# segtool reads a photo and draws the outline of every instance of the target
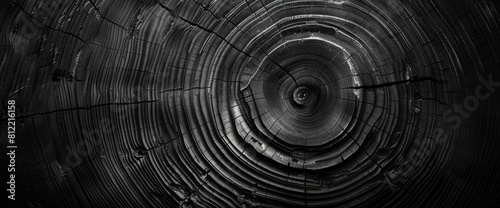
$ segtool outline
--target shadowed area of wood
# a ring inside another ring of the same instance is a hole
[[[3,2],[0,9],[1,35],[0,94],[2,99],[2,144],[7,144],[4,138],[7,100],[15,100],[19,162],[18,206],[45,207],[470,207],[491,207],[499,203],[500,167],[499,94],[500,18],[491,1],[319,0],[300,1],[280,0],[122,0],[27,0]]]

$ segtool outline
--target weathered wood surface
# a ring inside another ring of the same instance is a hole
[[[390,1],[186,0],[182,1],[124,0],[65,1],[29,0],[1,2],[1,36],[0,93],[3,105],[9,100],[16,100],[18,156],[18,206],[47,207],[454,207],[466,206],[489,207],[499,202],[499,182],[500,156],[498,92],[500,47],[499,16],[492,3],[487,1]],[[4,126],[2,122],[2,144],[6,144]]]

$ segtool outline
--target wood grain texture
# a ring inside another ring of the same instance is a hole
[[[3,103],[16,99],[19,151],[19,200],[15,202],[15,207],[492,207],[498,204],[500,179],[499,103],[500,19],[491,1],[449,0],[420,1],[318,0],[299,1],[281,0],[74,0],[27,0],[1,2],[1,36],[0,93]],[[3,144],[5,128],[3,121],[1,130]],[[3,107],[2,121],[6,118]]]

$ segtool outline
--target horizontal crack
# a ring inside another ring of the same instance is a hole
[[[198,90],[196,89],[201,90],[210,88],[208,87],[191,87],[193,88],[183,89],[185,88],[180,88],[170,89],[158,92],[157,93],[175,92],[178,91],[185,91]]]
[[[445,82],[443,81],[438,80],[431,78],[433,77],[423,77],[419,78],[413,78],[408,80],[404,80],[386,83],[374,85],[361,86],[355,87],[347,87],[342,89],[373,89],[378,88],[391,86],[401,84],[406,84],[418,82],[427,81],[431,81],[441,83]]]
[[[150,103],[157,102],[157,100],[152,100],[154,101],[143,101],[128,103],[109,103],[91,106],[85,107],[70,108],[66,109],[62,109],[51,111],[39,113],[30,114],[26,115],[20,115],[15,118],[17,119],[23,119],[34,116],[41,115],[45,115],[58,112],[72,111],[75,110],[88,110],[97,107],[107,106],[114,105],[126,105],[135,104]],[[4,120],[8,119],[4,117],[3,120]]]

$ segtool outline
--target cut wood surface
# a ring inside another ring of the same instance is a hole
[[[500,17],[491,1],[447,0],[422,1],[390,0],[310,0],[306,1],[274,0],[26,0],[2,2],[0,8],[0,55],[1,137],[3,146],[7,146],[7,102],[12,99],[16,102],[17,184],[18,200],[8,202],[16,207],[494,207],[500,203],[500,107]]]

